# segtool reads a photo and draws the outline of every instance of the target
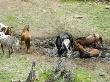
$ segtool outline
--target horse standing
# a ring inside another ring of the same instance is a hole
[[[22,46],[22,41],[26,42],[25,43],[25,45],[27,49],[27,53],[29,53],[30,48],[30,44],[31,36],[29,29],[29,25],[25,25],[25,27],[24,27],[22,32],[21,35],[21,44]]]
[[[4,48],[2,47],[7,46],[7,47],[9,51],[9,58],[10,56],[13,52],[13,48],[14,46],[18,47],[19,43],[19,40],[9,35],[5,35],[5,33],[4,32],[0,32],[0,41],[3,54],[4,54]]]
[[[67,51],[68,54],[70,51],[71,48],[73,48],[73,38],[72,35],[66,32],[62,33],[59,36],[57,36],[56,41],[55,41],[56,47],[57,47],[57,52],[58,52],[58,55],[60,58],[65,51]],[[69,47],[68,46],[69,46]],[[68,51],[69,51],[69,52]]]
[[[79,51],[79,52],[80,55],[78,55],[82,58],[87,58],[94,57],[98,57],[100,53],[101,52],[97,49],[93,48],[85,48],[80,44],[75,42],[75,44],[73,45],[75,45],[74,49]]]

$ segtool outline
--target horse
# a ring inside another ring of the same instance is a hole
[[[12,33],[11,27],[12,29],[14,27],[12,27],[7,26],[2,23],[0,23],[0,31],[4,32],[6,36],[7,35],[11,35]]]
[[[7,46],[7,47],[9,51],[9,58],[10,56],[13,52],[13,47],[15,47],[13,46],[18,47],[19,43],[19,40],[9,35],[5,35],[5,33],[4,32],[0,32],[0,41],[3,54],[4,54],[4,48],[2,47],[6,46]]]
[[[27,53],[31,52],[28,50],[30,50],[30,46],[31,34],[29,30],[29,25],[25,25],[22,32],[21,33],[21,44],[22,46],[22,41],[26,42],[25,43],[25,45],[27,49]]]
[[[75,41],[75,45],[74,49],[79,51],[80,56],[79,54],[80,58],[85,58],[98,57],[100,53],[100,50],[99,50],[95,48],[85,48],[80,44],[76,42]]]
[[[75,40],[75,42],[79,43],[85,47],[89,47],[90,46],[94,48],[101,49],[103,48],[103,41],[102,37],[98,34],[94,34],[90,35],[86,37],[80,37]]]
[[[14,28],[12,27],[6,27],[8,28],[3,27],[2,29],[1,27],[1,31],[5,33],[5,35],[11,35],[12,33],[12,32],[11,28]]]
[[[70,33],[66,32],[65,32],[61,33],[61,34],[57,36],[55,43],[57,48],[58,55],[60,58],[65,51],[66,49],[67,53],[69,51],[70,53],[69,49],[70,51],[70,47],[73,48],[73,37]],[[65,46],[65,47],[64,48],[64,46]],[[68,48],[68,46],[69,46],[69,47]]]
[[[11,35],[12,32],[11,28],[14,28],[12,27],[7,26],[2,23],[0,23],[0,31],[5,33],[5,35]]]

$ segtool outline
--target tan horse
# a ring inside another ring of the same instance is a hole
[[[102,37],[98,34],[94,34],[90,35],[86,37],[80,37],[75,40],[75,42],[79,43],[85,47],[86,46],[93,46],[95,48],[102,48],[103,46],[103,42]]]
[[[75,45],[74,49],[79,51],[81,59],[82,58],[87,58],[94,57],[98,57],[100,53],[100,50],[93,48],[85,48],[80,44],[75,42],[75,44],[73,45]]]
[[[27,53],[31,52],[30,51],[30,46],[31,34],[29,30],[29,25],[25,25],[25,26],[21,34],[21,44],[22,46],[22,41],[26,42],[25,43],[25,45],[27,49]]]

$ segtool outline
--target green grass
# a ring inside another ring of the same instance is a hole
[[[78,68],[80,69],[76,69],[75,72],[75,77],[74,82],[95,82],[93,80],[92,73],[90,73],[90,71],[86,69],[82,68]]]
[[[53,35],[63,31],[67,31],[73,34],[73,36],[84,36],[89,34],[92,33],[96,32],[101,34],[104,38],[104,40],[110,40],[110,38],[108,37],[110,29],[109,30],[110,24],[110,20],[109,22],[110,16],[109,12],[110,13],[109,9],[105,9],[107,8],[105,7],[109,5],[103,3],[97,4],[94,2],[80,2],[74,1],[69,3],[65,2],[59,2],[55,4],[52,1],[48,0],[47,1],[43,0],[38,1],[34,0],[31,1],[26,3],[24,2],[22,2],[22,3],[18,1],[16,4],[14,1],[12,4],[8,4],[7,3],[8,7],[7,11],[5,10],[4,14],[2,8],[0,11],[2,14],[1,13],[1,17],[0,21],[2,21],[6,24],[8,25],[12,25],[13,27],[21,29],[25,24],[29,24],[31,28],[31,29],[35,29],[37,30],[42,29],[46,29],[50,32],[49,33]],[[76,18],[81,16],[83,18],[77,19],[79,18]],[[13,3],[15,4],[13,5],[12,5]]]
[[[97,32],[102,35],[103,39],[109,42],[110,40],[110,36],[109,38],[110,32],[110,10],[108,9],[106,9],[107,4],[102,3],[96,4],[97,3],[91,1],[87,2],[69,0],[70,2],[66,1],[68,0],[59,1],[59,2],[56,0],[31,0],[28,2],[21,2],[17,0],[13,0],[9,2],[11,3],[6,2],[0,5],[0,22],[2,22],[7,25],[12,26],[13,26],[16,31],[20,30],[20,32],[22,28],[25,24],[29,24],[30,26],[30,28],[33,33],[37,33],[40,30],[44,29],[44,31],[47,31],[51,34],[47,34],[53,36],[63,31],[67,31],[71,33],[74,36],[85,36],[89,34]],[[11,79],[18,80],[18,79],[25,80],[30,70],[31,62],[32,64],[33,59],[36,59],[32,56],[28,55],[16,54],[18,55],[13,56],[10,58],[4,57],[6,56],[0,57],[0,82],[7,82],[11,80]],[[108,74],[107,78],[100,77],[98,74],[105,69],[99,70],[99,69],[101,66],[95,70],[90,70],[89,68],[86,72],[86,68],[77,69],[72,72],[75,72],[75,82],[94,82],[94,78],[95,80],[95,82],[108,82],[110,81],[106,79],[110,79]],[[38,62],[36,68],[37,72],[36,72],[39,82],[43,82],[44,80],[48,78],[52,71],[52,67],[48,65],[46,65],[47,61],[46,63],[43,59],[39,61]],[[47,33],[44,32],[43,34],[45,38],[45,34]],[[83,18],[78,18],[78,17],[82,17]],[[61,80],[58,81],[61,82]]]
[[[36,61],[36,68],[35,66],[36,74],[36,81],[34,82],[44,82],[44,81],[49,79],[51,76],[49,75],[52,75],[54,70],[53,67],[57,66],[53,64],[53,60],[55,62],[56,61],[55,58],[52,58],[52,60],[49,60],[47,59],[52,57],[48,57],[48,58],[44,56],[41,57],[41,55],[37,54],[33,56],[34,55],[28,54],[17,54],[19,53],[11,55],[11,58],[8,58],[4,56],[0,58],[0,82],[8,82],[12,80],[12,79],[15,80],[20,80],[25,81],[30,71],[32,62],[35,61]],[[110,77],[109,75],[110,73],[109,73],[105,76],[99,76],[100,72],[102,74],[106,74],[107,71],[103,69],[109,69],[110,67],[106,65],[110,65],[108,64],[105,65],[105,63],[97,62],[93,61],[93,62],[92,64],[89,60],[89,62],[86,60],[74,60],[73,58],[74,63],[72,64],[77,64],[78,61],[82,62],[81,64],[85,63],[89,64],[90,63],[93,67],[91,69],[91,67],[87,65],[88,68],[87,68],[84,66],[78,66],[73,69],[70,69],[72,73],[73,81],[76,82],[109,82]],[[65,79],[61,78],[57,80],[57,82],[61,82]],[[97,67],[93,70],[90,70],[95,67],[94,66]],[[46,61],[50,61],[50,63],[48,62]],[[66,67],[67,69],[69,68],[67,67]]]

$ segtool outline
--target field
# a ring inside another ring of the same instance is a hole
[[[29,24],[30,25],[30,29],[33,37],[31,38],[42,38],[53,37],[64,31],[70,32],[74,37],[85,36],[86,36],[93,33],[99,33],[107,44],[110,44],[110,36],[109,38],[110,32],[110,11],[109,4],[92,2],[93,1],[86,2],[82,1],[62,0],[30,0],[26,2],[19,0],[0,0],[0,22],[2,22],[7,25],[15,27],[13,29],[13,30],[16,34],[20,34],[21,31],[25,24]],[[31,46],[31,53],[26,55],[25,50],[17,51],[11,55],[11,58],[7,58],[7,52],[5,56],[0,51],[0,82],[9,82],[12,80],[20,80],[25,81],[31,68],[32,61],[36,61],[36,72],[37,78],[36,82],[44,82],[49,76],[56,65],[57,62],[59,58],[57,57],[50,57],[35,47]],[[71,71],[74,76],[74,82],[110,82],[110,61],[105,59],[100,58],[94,59],[94,58],[89,59],[69,58],[63,59],[66,61],[64,61],[66,69],[71,70]],[[55,82],[63,82],[63,78],[62,78]]]

